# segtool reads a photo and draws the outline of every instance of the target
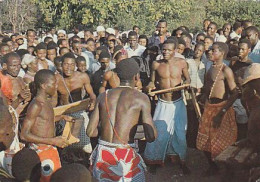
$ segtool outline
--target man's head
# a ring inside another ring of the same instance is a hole
[[[148,43],[148,39],[146,35],[140,35],[138,38],[138,44],[143,46],[146,47],[147,47]]]
[[[80,56],[82,52],[82,48],[80,42],[78,41],[73,41],[72,44],[72,50],[73,50],[75,54]]]
[[[71,76],[72,76],[75,70],[76,65],[76,61],[75,57],[73,53],[69,52],[62,56],[62,70],[64,74],[64,76],[70,77]]]
[[[116,44],[116,39],[115,35],[111,34],[107,36],[109,37],[107,39],[108,43],[108,47],[110,48],[114,48]]]
[[[136,25],[134,26],[133,27],[133,31],[134,31],[138,34],[139,34],[140,28]]]
[[[0,46],[0,56],[3,56],[8,53],[12,51],[11,50],[9,46],[5,43],[1,43]]]
[[[242,23],[240,21],[236,21],[233,26],[233,30],[238,34],[240,35],[241,34],[243,30]]]
[[[84,30],[84,40],[87,41],[89,39],[95,37],[93,35],[93,31],[89,29],[85,29],[87,30]]]
[[[160,20],[157,25],[157,29],[159,33],[159,36],[165,35],[167,32],[167,21],[165,20]]]
[[[241,60],[242,60],[247,57],[248,57],[248,55],[251,51],[251,42],[247,39],[241,39],[239,42],[238,46],[239,50],[238,55]]]
[[[136,61],[132,58],[128,58],[119,62],[116,67],[116,71],[118,76],[120,80],[120,82],[132,82],[136,80],[139,73],[139,67]]]
[[[230,23],[226,23],[224,24],[222,30],[223,28],[223,32],[225,37],[229,37],[230,34],[232,30],[232,25]]]
[[[21,181],[39,181],[41,174],[41,162],[39,158],[39,157],[35,151],[27,148],[23,148],[23,149],[16,153],[13,158],[12,161],[12,173],[16,180]]]
[[[173,39],[168,39],[170,40],[166,40],[163,45],[162,50],[163,55],[164,59],[168,61],[173,58],[175,54],[175,50],[177,47],[177,41]]]
[[[62,71],[62,67],[61,56],[59,56],[55,58],[54,61],[55,66],[59,73],[63,72]]]
[[[36,47],[35,54],[39,60],[40,59],[42,61],[44,61],[46,59],[47,53],[47,47],[45,43],[39,43]]]
[[[122,60],[128,58],[128,54],[127,52],[122,45],[117,45],[114,50],[113,59],[114,60],[116,64]]]
[[[70,51],[67,47],[63,47],[59,49],[59,55],[61,56],[65,55],[65,54],[70,52]]]
[[[89,38],[89,40],[88,38],[86,42],[87,46],[87,50],[91,52],[95,52],[96,48],[95,41],[93,38]]]
[[[76,62],[78,69],[78,71],[85,73],[87,70],[87,65],[86,60],[83,56],[79,56],[76,58]]]
[[[92,181],[92,178],[90,173],[85,166],[82,165],[77,163],[73,163],[73,164],[66,165],[56,171],[51,177],[50,182],[88,182]]]
[[[208,27],[211,22],[209,19],[205,19],[203,22],[203,29],[206,33],[208,29]]]
[[[204,42],[206,35],[203,33],[199,33],[196,38],[196,43],[200,42]]]
[[[243,30],[244,29],[246,29],[248,27],[253,26],[253,25],[252,21],[248,20],[246,20],[242,21]]]
[[[211,54],[211,61],[216,62],[214,61],[219,61],[225,59],[229,50],[228,45],[226,43],[220,42],[215,42],[214,44],[213,42],[212,49],[209,51],[213,52]]]
[[[134,31],[130,31],[128,35],[128,41],[130,45],[131,48],[136,48],[137,44],[137,33]]]
[[[48,36],[44,38],[44,43],[47,45],[49,42],[53,41],[53,38]]]
[[[99,56],[100,54],[103,50],[108,51],[107,47],[105,46],[99,46],[98,48],[97,46],[95,57],[96,60],[99,60]]]
[[[101,69],[104,70],[106,70],[109,66],[110,61],[111,57],[108,51],[102,51],[99,56],[99,61],[101,65]]]
[[[185,41],[186,45],[186,48],[191,48],[192,36],[187,32],[183,32],[181,36],[181,38]]]
[[[58,40],[61,39],[66,39],[66,31],[64,30],[58,30],[57,34]]]
[[[250,40],[252,46],[255,46],[259,39],[259,32],[258,28],[254,26],[249,26],[251,27],[247,27],[245,30],[245,34],[247,39]]]
[[[65,47],[69,48],[69,43],[67,39],[59,39],[57,43],[58,47],[60,48]]]
[[[194,51],[194,58],[196,59],[200,59],[202,56],[205,50],[205,46],[204,43],[200,42],[196,44]]]
[[[211,45],[213,44],[214,40],[212,37],[208,36],[206,36],[204,40],[205,48],[205,50],[208,50]]]
[[[13,130],[13,122],[12,117],[7,107],[4,103],[3,99],[0,96],[0,152],[8,149],[11,145],[13,141],[15,134]]]
[[[56,80],[54,73],[50,70],[46,69],[41,69],[43,70],[38,71],[35,76],[34,78],[34,82],[36,86],[37,90],[37,91],[41,91],[40,90],[46,93],[47,95],[52,96],[55,94],[57,89]]]
[[[218,28],[216,23],[215,22],[211,22],[208,26],[207,32],[208,36],[210,36],[214,38],[217,31],[217,27]]]
[[[4,71],[13,77],[17,77],[21,68],[21,60],[20,56],[16,53],[15,52],[11,52],[7,54],[2,58],[2,66]]]
[[[47,58],[53,62],[54,60],[57,55],[57,47],[58,47],[56,43],[52,41],[48,43],[47,46]]]
[[[28,29],[26,33],[27,37],[27,41],[30,42],[34,42],[36,37],[36,34],[34,30],[32,29]]]
[[[179,37],[181,38],[178,38],[178,42],[177,51],[178,53],[183,54],[184,51],[186,47],[186,43],[183,38]]]

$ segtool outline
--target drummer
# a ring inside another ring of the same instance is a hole
[[[159,96],[160,97],[155,111],[153,120],[156,127],[158,131],[158,137],[155,141],[151,143],[147,143],[146,148],[144,153],[144,157],[147,164],[151,164],[150,172],[155,173],[157,165],[163,165],[166,155],[170,155],[173,162],[180,161],[180,166],[184,174],[189,174],[190,170],[186,167],[185,163],[187,146],[186,141],[186,134],[187,116],[186,107],[183,101],[181,91],[176,91],[174,92],[164,93]],[[175,51],[177,44],[175,40],[168,40],[164,42],[162,51],[164,59],[156,61],[154,61],[152,67],[151,80],[148,86],[148,90],[155,89],[155,81],[159,82],[158,89],[166,89],[174,87],[181,85],[183,76],[185,79],[185,83],[190,83],[190,77],[189,75],[186,61],[184,59],[175,57]],[[155,74],[157,75],[158,80],[155,79]]]

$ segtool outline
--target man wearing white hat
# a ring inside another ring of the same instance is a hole
[[[98,26],[96,30],[97,34],[97,38],[98,40],[103,37],[105,37],[105,28],[102,26]]]
[[[58,36],[58,40],[62,39],[66,39],[66,31],[64,30],[58,30],[57,34]]]

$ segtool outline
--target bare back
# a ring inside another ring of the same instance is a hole
[[[97,100],[97,103],[93,112],[90,119],[90,123],[87,130],[87,133],[91,133],[90,130],[95,128],[99,122],[101,131],[101,139],[109,142],[116,143],[133,143],[138,123],[139,124],[143,124],[146,138],[152,138],[153,141],[156,134],[155,128],[152,121],[150,104],[148,97],[145,94],[141,93],[135,89],[123,87],[118,87],[107,92],[107,104],[109,112],[111,116],[111,123],[110,123],[106,105],[106,93],[101,94]],[[141,113],[142,118],[142,122],[139,123],[139,117]],[[115,130],[118,134],[118,138],[113,130],[113,125]]]

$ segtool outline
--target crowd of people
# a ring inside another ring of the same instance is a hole
[[[250,20],[237,21],[233,24],[225,23],[221,28],[213,21],[205,19],[201,31],[193,33],[185,25],[171,31],[167,29],[167,20],[159,20],[152,35],[140,35],[140,28],[135,25],[131,31],[121,31],[116,27],[106,29],[102,26],[98,26],[95,31],[75,27],[72,33],[67,34],[65,30],[56,30],[52,27],[42,36],[32,29],[28,29],[25,34],[0,34],[0,165],[0,181],[62,182],[89,181],[145,181],[146,164],[150,173],[156,176],[156,170],[168,160],[179,165],[183,174],[188,175],[193,172],[187,164],[187,148],[191,147],[203,151],[210,167],[201,175],[210,176],[218,174],[219,168],[215,160],[227,147],[233,145],[252,148],[257,154],[260,150],[259,133],[260,85],[260,31]],[[85,109],[67,114],[56,115],[54,111],[55,107],[67,105],[88,99],[88,105]],[[68,123],[79,130],[72,143],[63,134]],[[255,181],[260,177],[260,170],[255,165],[250,180]]]

